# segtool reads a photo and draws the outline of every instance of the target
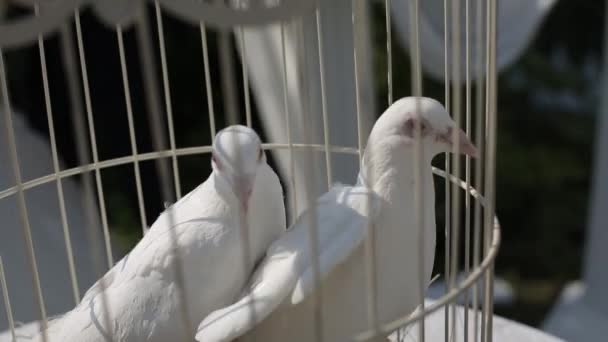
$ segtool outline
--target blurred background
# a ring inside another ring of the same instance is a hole
[[[497,303],[495,310],[498,314],[540,328],[567,283],[582,278],[586,232],[588,222],[596,124],[600,112],[604,14],[604,1],[561,1],[556,2],[540,23],[521,55],[499,73],[498,90],[498,130],[496,180],[497,213],[502,225],[502,243],[496,263],[496,274],[507,282],[512,295],[506,301]],[[116,37],[90,8],[84,8],[81,15],[99,156],[103,160],[131,154]],[[164,13],[163,18],[172,105],[177,147],[208,145],[211,141],[201,59],[200,29]],[[12,104],[21,115],[25,126],[46,139],[49,135],[43,91],[38,46],[32,46],[4,52]],[[142,236],[132,166],[126,165],[104,170],[102,175],[113,242],[119,256],[129,250]],[[58,150],[65,168],[77,166],[77,157],[70,113],[69,96],[58,33],[52,33],[45,41],[48,72],[53,104]],[[387,104],[385,8],[383,2],[375,1],[370,4],[372,79],[378,116]],[[152,151],[142,77],[139,67],[140,60],[133,30],[125,30],[124,35],[139,153]],[[393,52],[394,98],[411,95],[410,62],[407,47],[394,38]],[[182,193],[188,192],[206,178],[210,171],[209,156],[179,157]],[[163,208],[153,162],[141,162],[147,221],[152,223]],[[211,29],[208,33],[212,84],[219,84],[217,33]],[[423,95],[444,101],[444,84],[425,75]],[[217,127],[225,126],[221,87],[213,87]],[[31,15],[31,10],[10,2],[6,6],[6,21]],[[253,97],[253,125],[265,140],[266,133]],[[234,64],[239,65],[238,51],[233,47]],[[241,72],[235,72],[236,84],[242,84]],[[17,227],[2,226],[2,234]],[[244,122],[244,110],[242,104],[238,110]],[[438,217],[438,227],[442,227],[443,217]],[[438,205],[442,205],[442,194],[438,194]],[[153,35],[157,34],[155,25],[151,25]],[[151,17],[155,11],[151,6],[148,11]],[[79,284],[85,289],[91,284]],[[442,271],[440,262],[435,268]]]

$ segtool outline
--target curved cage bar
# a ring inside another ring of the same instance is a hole
[[[141,0],[128,2],[113,0],[60,0],[50,1],[18,0],[19,4],[32,10],[32,15],[12,22],[0,23],[0,66],[5,123],[15,181],[0,190],[0,204],[11,199],[18,200],[35,286],[38,290],[41,327],[46,327],[47,316],[36,264],[37,251],[32,243],[26,197],[28,193],[52,184],[56,185],[75,303],[80,301],[63,192],[71,178],[81,178],[83,213],[98,277],[114,263],[106,202],[103,173],[125,166],[132,168],[136,186],[139,218],[144,235],[147,231],[146,198],[143,183],[142,162],[154,162],[159,196],[164,203],[181,199],[180,157],[209,155],[213,148],[207,144],[184,147],[177,146],[173,96],[165,34],[167,15],[200,31],[202,97],[206,102],[209,132],[213,135],[219,130],[221,109],[213,90],[212,76],[219,78],[225,125],[240,123],[252,126],[258,120],[265,129],[276,122],[274,135],[284,138],[262,144],[263,149],[273,153],[283,177],[288,211],[293,221],[304,207],[314,208],[312,194],[329,187],[340,175],[340,166],[335,159],[346,155],[360,163],[370,123],[365,81],[369,81],[365,35],[369,33],[368,6],[362,0],[344,1],[352,43],[347,54],[352,60],[352,78],[355,97],[350,117],[331,111],[332,73],[326,31],[331,30],[322,1],[274,0],[195,1],[187,0]],[[494,175],[496,137],[495,0],[490,0],[485,8],[478,0],[474,16],[468,0],[464,0],[467,24],[465,33],[466,87],[463,94],[460,73],[449,69],[449,64],[461,65],[460,1],[445,1],[445,108],[454,108],[454,119],[481,148],[481,160],[474,162],[468,157],[446,157],[444,169],[433,167],[433,173],[445,182],[445,268],[442,273],[447,292],[429,306],[424,303],[425,284],[420,284],[419,309],[405,317],[395,317],[391,322],[379,322],[373,309],[377,303],[373,260],[366,263],[367,289],[368,326],[357,327],[356,340],[370,340],[422,321],[433,312],[445,308],[446,341],[451,340],[458,324],[454,309],[461,297],[475,315],[464,318],[465,336],[474,336],[474,341],[492,341],[492,311],[493,267],[500,243],[500,226],[495,213]],[[18,150],[14,134],[13,112],[4,61],[5,53],[38,43],[54,170],[43,175],[21,178]],[[86,42],[80,12],[89,6],[107,28],[115,33],[127,118],[130,155],[110,158],[100,158],[93,101],[96,95],[89,83]],[[56,34],[60,37],[77,152],[77,166],[61,168],[58,154],[45,49],[46,37]],[[135,68],[127,63],[127,33],[136,41],[147,118],[153,147],[151,152],[143,152],[138,148],[137,125],[134,115],[131,74]],[[412,93],[416,96],[424,95],[420,63],[418,0],[412,0],[409,8]],[[397,65],[393,55],[390,1],[385,0],[385,17],[387,65],[387,98],[390,106],[395,96],[393,71]],[[356,140],[349,145],[334,142],[331,137],[342,128],[336,126],[331,115],[340,116],[338,120],[355,120]],[[486,51],[475,51],[477,65],[469,66],[469,21],[478,23],[476,40],[485,41]],[[275,71],[267,65],[256,71],[256,62],[263,63],[259,50],[252,42],[264,43],[278,64]],[[271,105],[262,103],[259,87],[265,82],[278,84],[281,88]],[[169,233],[175,252],[174,265],[180,289],[184,272],[176,237]],[[253,120],[254,107],[252,97],[261,110],[271,108],[283,115]],[[415,171],[418,180],[415,195],[418,214],[424,212],[421,174]],[[183,331],[194,331],[187,317],[188,298],[179,298],[183,316]],[[3,295],[12,330],[13,322],[9,301],[10,291],[2,278]],[[470,80],[471,68],[485,69],[485,78]],[[244,99],[244,120],[239,119],[237,105],[239,91]],[[241,227],[245,243],[244,264],[248,266],[248,233]],[[373,243],[366,241],[366,257],[375,256]],[[209,51],[214,42],[218,53],[217,66]],[[104,318],[109,319],[110,308],[103,295]],[[419,341],[425,341],[424,324],[418,324]],[[459,267],[465,272],[465,278],[457,280]],[[412,164],[418,171],[422,166],[419,159]],[[453,20],[451,33],[447,24],[449,15]],[[208,39],[209,30],[215,30],[214,40]],[[288,151],[288,158],[278,156],[280,151]],[[474,329],[470,331],[468,320],[474,321]],[[311,123],[316,112],[319,124]],[[313,239],[316,227],[310,227]],[[316,299],[319,308],[323,298]],[[477,288],[482,279],[484,288]],[[325,175],[315,169],[325,169]],[[106,285],[101,280],[102,293]],[[307,179],[313,173],[315,180]]]
[[[492,239],[489,247],[481,258],[479,265],[469,273],[467,277],[461,280],[449,291],[431,305],[425,307],[423,311],[417,311],[410,316],[383,323],[380,332],[388,333],[403,327],[422,320],[427,316],[451,303],[454,303],[480,279],[494,263],[500,244],[500,225],[497,217],[494,217],[492,232]],[[138,162],[158,159],[211,153],[212,146],[199,146],[133,155],[101,161],[61,171],[55,174],[51,174],[22,183],[20,187],[25,191],[57,180],[78,175],[96,170],[131,164]],[[322,154],[328,150],[332,153],[355,155],[359,155],[359,149],[352,147],[328,146],[320,144],[280,144],[266,143],[262,145],[266,151],[292,149],[297,150],[311,149]],[[433,173],[442,178],[446,178],[477,201],[482,207],[487,208],[488,202],[478,191],[463,180],[448,174],[442,169],[433,167]],[[15,186],[0,191],[0,200],[13,196],[17,193],[19,187]],[[364,341],[374,337],[376,332],[370,330],[359,333],[354,338],[359,341]]]

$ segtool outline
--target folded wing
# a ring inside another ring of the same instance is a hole
[[[212,313],[199,325],[196,336],[197,341],[214,342],[230,341],[244,334],[270,314],[291,294],[291,303],[298,303],[315,291],[315,269],[312,256],[311,229],[316,229],[318,238],[317,244],[319,255],[319,276],[321,281],[339,265],[347,259],[366,237],[368,227],[378,212],[380,201],[374,193],[364,187],[335,186],[328,192],[318,199],[316,207],[303,213],[288,231],[268,249],[266,257],[253,275],[246,295],[234,304]]]

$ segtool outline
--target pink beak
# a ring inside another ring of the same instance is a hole
[[[478,150],[469,139],[464,131],[460,130],[459,132],[459,136],[458,141],[460,148],[460,153],[467,155],[473,158],[477,158],[478,156]]]
[[[464,131],[459,128],[457,136],[455,143],[454,140],[453,133],[452,129],[449,129],[445,137],[445,139],[451,147],[450,151],[453,151],[454,147],[454,143],[458,144],[458,150],[460,154],[468,155],[473,158],[478,158],[478,150],[469,139]]]
[[[236,194],[243,209],[246,214],[249,208],[249,201],[252,193],[253,185],[253,180],[247,177],[243,177],[245,178],[240,178],[236,180],[235,184],[236,188]]]

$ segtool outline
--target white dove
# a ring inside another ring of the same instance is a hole
[[[169,230],[173,229],[179,245],[187,311],[193,329],[211,312],[232,303],[237,299],[253,271],[254,263],[262,258],[269,244],[285,231],[285,216],[282,187],[276,174],[268,165],[258,136],[252,129],[242,126],[231,126],[217,133],[213,143],[212,160],[213,171],[207,180],[162,213],[139,243],[103,277],[106,286],[105,293],[110,314],[109,327],[105,323],[100,285],[97,281],[74,309],[57,319],[49,322],[48,337],[51,342],[144,341],[190,341],[194,339],[195,330],[185,331],[181,312],[179,288],[174,267],[174,253]],[[245,216],[248,222],[251,263],[245,271],[240,225]]]
[[[309,234],[311,210],[307,211],[281,238],[272,244],[250,282],[251,293],[232,305],[217,311],[208,316],[199,327],[196,337],[198,341],[209,342],[229,341],[242,336],[265,342],[284,341],[315,341],[319,339],[315,333],[315,300],[312,292],[318,291],[322,299],[321,334],[324,341],[347,341],[368,327],[366,292],[366,255],[363,241],[367,238],[368,224],[375,230],[377,305],[378,322],[387,322],[412,312],[419,303],[419,261],[418,229],[415,218],[414,191],[415,153],[413,133],[418,122],[421,128],[423,156],[424,222],[424,282],[430,280],[435,250],[435,234],[434,193],[431,161],[438,153],[451,151],[454,143],[459,144],[460,152],[473,156],[478,152],[463,132],[459,130],[442,105],[431,98],[419,98],[420,112],[416,111],[416,97],[407,97],[396,102],[387,109],[374,125],[363,157],[363,165],[356,187],[336,186],[318,200],[316,210],[318,233],[318,258],[321,289],[316,288],[313,260],[310,256]],[[249,305],[255,307],[255,323],[249,313]],[[378,340],[385,341],[387,336],[377,336]],[[457,141],[452,140],[456,129]]]

